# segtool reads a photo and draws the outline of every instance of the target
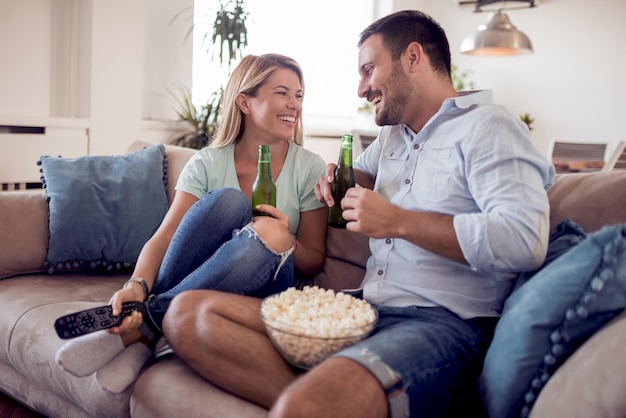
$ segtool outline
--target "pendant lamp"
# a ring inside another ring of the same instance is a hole
[[[460,51],[464,54],[479,56],[508,56],[529,54],[533,52],[532,44],[527,35],[517,29],[511,22],[508,15],[503,10],[505,9],[500,9],[490,14],[486,24],[479,26],[478,30],[466,37],[461,44]],[[481,11],[478,5],[477,11]],[[533,7],[533,1],[530,7]]]

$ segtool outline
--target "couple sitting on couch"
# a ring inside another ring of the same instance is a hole
[[[359,187],[350,189],[341,202],[349,230],[369,236],[371,253],[363,283],[363,297],[379,310],[377,327],[367,339],[332,356],[305,374],[284,362],[267,336],[259,314],[260,298],[293,285],[294,269],[307,276],[316,273],[324,262],[327,206],[334,204],[330,189],[334,164],[325,169],[320,157],[303,149],[301,118],[304,91],[302,72],[294,60],[278,55],[248,56],[237,66],[226,88],[224,120],[213,144],[195,154],[180,176],[174,201],[157,232],[142,249],[132,279],[110,299],[116,314],[124,301],[146,301],[149,317],[132,314],[119,327],[71,340],[57,353],[57,362],[70,373],[85,375],[96,373],[103,388],[117,393],[133,382],[157,342],[144,340],[144,322],[164,333],[174,352],[206,379],[239,396],[272,409],[271,416],[441,416],[463,412],[463,400],[475,399],[478,379],[497,320],[518,272],[540,268],[548,251],[549,205],[546,191],[554,179],[554,168],[531,144],[527,127],[515,115],[494,104],[489,91],[459,95],[452,86],[449,43],[442,28],[431,18],[417,11],[401,11],[380,19],[363,30],[359,42],[359,95],[376,107],[376,123],[383,127],[379,136],[354,163]],[[272,216],[252,218],[249,193],[256,174],[256,152],[260,144],[270,144],[273,174],[278,190],[277,207],[258,207]]]

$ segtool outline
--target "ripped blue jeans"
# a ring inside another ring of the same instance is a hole
[[[209,289],[238,294],[263,297],[282,291],[293,284],[294,268],[292,249],[282,253],[278,253],[269,248],[252,227],[252,212],[251,203],[242,191],[228,187],[223,187],[207,193],[187,211],[173,237],[165,255],[147,303],[148,309],[153,320],[160,327],[166,311],[174,297],[185,290],[200,289]]]

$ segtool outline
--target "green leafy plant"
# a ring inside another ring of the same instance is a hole
[[[234,64],[243,57],[243,50],[248,44],[248,31],[246,22],[249,15],[244,8],[244,0],[229,0],[225,2],[220,0],[218,9],[215,13],[211,31],[204,34],[202,41],[203,46],[210,40],[210,45],[206,45],[206,53],[211,52],[212,60],[216,60],[222,66],[227,65],[229,77]],[[177,95],[172,93],[175,103],[175,109],[179,119],[188,123],[189,129],[172,141],[173,144],[192,148],[200,149],[211,143],[220,120],[223,94],[223,85],[212,93],[207,103],[198,109],[192,102],[192,95],[189,89],[184,89]]]
[[[466,70],[461,73],[459,69],[456,65],[452,64],[451,69],[451,76],[452,80],[455,90],[460,91],[468,89],[475,89],[475,84],[470,78],[472,72],[470,70]]]
[[[212,44],[219,45],[219,52],[218,57],[221,64],[228,63],[229,73],[233,63],[242,57],[242,51],[247,45],[247,36],[248,32],[246,24],[248,13],[243,9],[244,4],[244,0],[235,0],[235,2],[229,1],[224,5],[220,0],[220,8],[216,13],[213,25]],[[203,42],[207,39],[209,33],[206,33]],[[212,56],[215,60],[215,49]]]
[[[174,139],[171,144],[192,148],[200,149],[208,145],[213,137],[217,127],[219,115],[219,110],[221,107],[223,90],[220,89],[212,94],[208,102],[199,109],[193,104],[191,92],[186,87],[177,95],[173,93],[172,94],[176,106],[175,110],[180,121],[184,121],[188,124],[189,129]]]
[[[519,115],[521,120],[528,126],[529,131],[532,131],[533,129],[532,124],[534,123],[535,119],[531,117],[531,114],[529,113],[525,113],[520,115]]]

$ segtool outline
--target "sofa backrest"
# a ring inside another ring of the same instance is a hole
[[[613,171],[578,174],[560,174],[548,193],[551,205],[550,221],[552,230],[563,220],[568,218],[579,224],[590,233],[606,225],[626,222],[626,171]],[[48,208],[42,191],[24,191],[20,192],[0,192],[0,279],[14,275],[45,271],[43,266],[46,255],[48,224]],[[367,237],[344,230],[329,228],[327,238],[327,259],[321,271],[313,278],[307,278],[306,283],[334,289],[358,288],[364,274],[366,262],[370,254]],[[171,203],[177,178],[186,163],[196,150],[165,144],[168,161],[168,196]],[[155,143],[135,140],[128,148],[129,153]]]
[[[194,149],[171,145],[165,145],[168,165],[167,179],[168,177],[167,188],[167,192],[170,206],[172,202],[175,192],[176,182],[187,161],[198,151]],[[126,152],[135,152],[140,150],[145,147],[153,146],[156,143],[138,140],[130,144],[130,145]]]
[[[620,171],[616,171],[585,173],[563,174],[557,175],[555,182],[548,192],[551,207],[550,222],[552,233],[560,222],[566,219],[570,219],[580,225],[588,232],[593,232],[604,226],[626,222],[626,170]]]
[[[345,230],[329,227],[328,230],[326,244],[326,259],[321,271],[313,278],[309,282],[299,283],[299,285],[305,284],[314,285],[325,288],[332,289],[336,291],[344,289],[354,289],[359,287],[365,274],[365,265],[370,255],[369,244],[368,246],[369,239],[363,235]]]

